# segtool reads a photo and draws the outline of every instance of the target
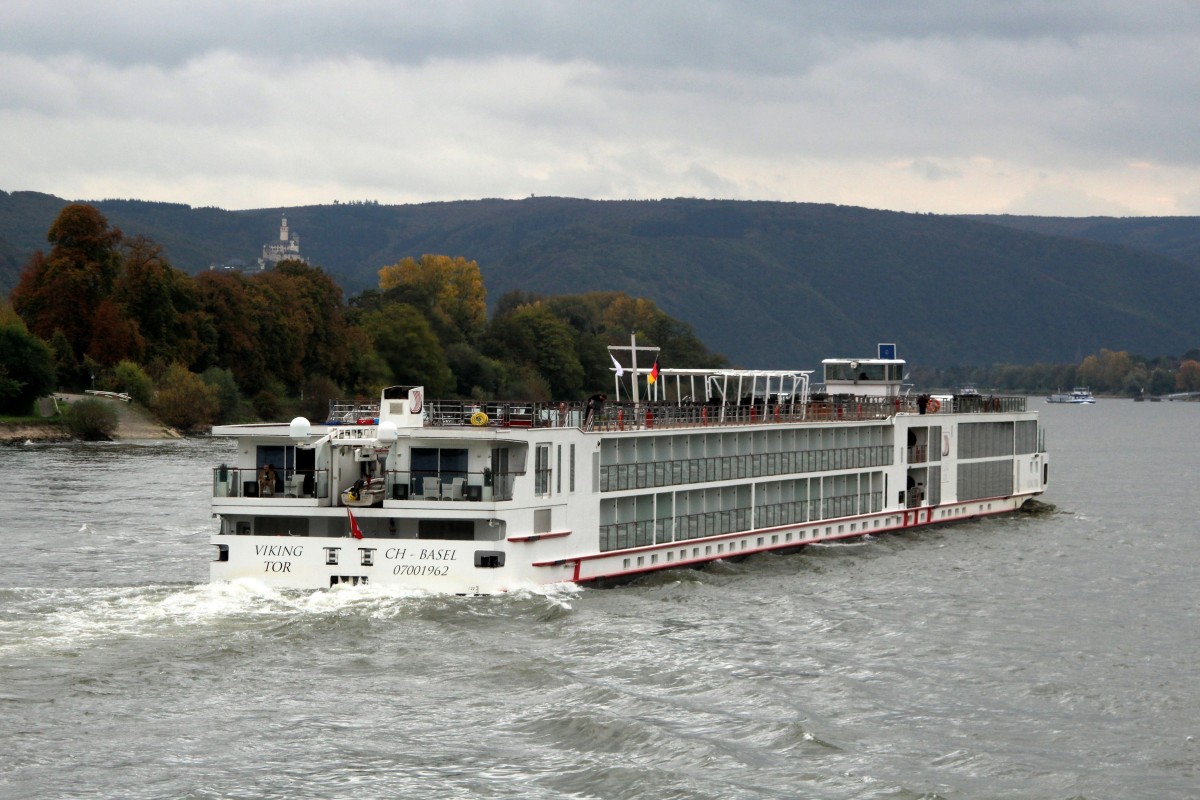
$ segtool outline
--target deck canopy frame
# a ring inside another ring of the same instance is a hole
[[[644,394],[647,402],[670,403],[680,406],[694,404],[753,407],[765,414],[776,409],[792,414],[804,412],[809,400],[811,371],[780,370],[694,369],[659,369],[659,377],[655,383],[645,385]],[[626,370],[632,382],[640,382],[650,373],[650,369]],[[620,379],[617,377],[617,399],[620,400]]]

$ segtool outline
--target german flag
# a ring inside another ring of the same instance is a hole
[[[648,375],[647,380],[648,384],[652,385],[657,382],[660,373],[659,362],[657,357]]]

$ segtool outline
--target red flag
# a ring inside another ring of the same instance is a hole
[[[351,534],[357,539],[363,539],[363,534],[349,506],[347,508],[347,512],[349,517],[350,529]]]
[[[658,358],[656,358],[647,380],[649,384],[654,384],[658,380],[660,372]]]

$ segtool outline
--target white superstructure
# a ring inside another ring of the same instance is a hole
[[[219,518],[211,580],[256,579],[278,587],[313,589],[348,583],[408,587],[436,592],[482,594],[535,585],[608,579],[825,541],[1014,511],[1046,488],[1048,463],[1042,430],[1024,398],[947,395],[918,399],[902,392],[903,360],[889,358],[825,360],[825,392],[810,392],[808,371],[664,370],[647,386],[648,368],[621,367],[613,398],[590,412],[584,403],[429,401],[420,387],[392,387],[383,391],[378,407],[335,407],[326,422],[217,426],[213,435],[237,437],[237,461],[213,470],[213,512]],[[383,483],[377,504],[347,508],[343,502]]]

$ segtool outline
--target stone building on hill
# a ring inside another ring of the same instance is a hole
[[[259,269],[271,269],[283,260],[295,260],[307,263],[307,259],[300,254],[300,241],[297,234],[289,232],[286,216],[282,217],[278,241],[264,243],[261,257],[258,262]]]

